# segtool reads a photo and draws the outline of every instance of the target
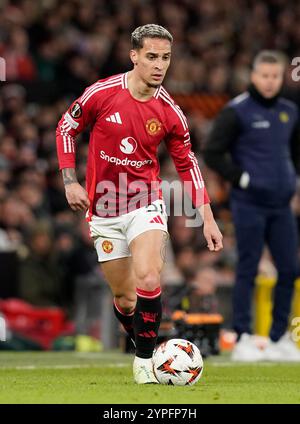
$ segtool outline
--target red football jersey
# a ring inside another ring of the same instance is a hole
[[[149,101],[139,101],[132,96],[127,86],[127,72],[101,80],[87,88],[81,97],[77,99],[62,117],[56,131],[57,150],[60,168],[75,168],[75,138],[87,125],[91,125],[86,180],[86,188],[91,202],[89,215],[108,216],[121,215],[139,207],[147,205],[161,197],[157,148],[163,140],[174,161],[177,170],[189,193],[195,207],[210,202],[208,197],[197,161],[191,149],[190,137],[187,122],[183,113],[163,87],[159,87]]]

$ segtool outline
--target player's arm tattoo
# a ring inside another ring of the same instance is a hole
[[[166,254],[167,244],[169,237],[169,235],[168,234],[164,232],[161,246],[161,258],[164,264],[166,260]]]
[[[64,185],[66,185],[78,182],[75,169],[73,168],[65,168],[62,170],[63,182],[64,180]]]

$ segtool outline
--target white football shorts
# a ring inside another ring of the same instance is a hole
[[[157,200],[145,207],[142,207],[131,212],[120,216],[104,218],[93,215],[89,224],[91,237],[93,238],[95,247],[98,255],[98,261],[101,262],[131,256],[129,246],[132,240],[144,232],[155,229],[168,233],[167,224],[167,216],[165,204],[163,200]]]

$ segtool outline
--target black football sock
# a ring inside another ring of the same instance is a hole
[[[134,314],[133,323],[135,334],[136,352],[136,356],[143,358],[151,358],[156,344],[162,314],[161,293],[160,287],[152,291],[147,291],[139,289],[136,290],[137,296],[137,302]]]
[[[128,314],[118,305],[115,298],[114,297],[113,307],[115,315],[129,336],[135,346],[135,336],[134,332],[133,325],[134,310]]]

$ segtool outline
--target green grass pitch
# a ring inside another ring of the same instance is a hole
[[[201,379],[196,385],[181,387],[154,385],[136,386],[133,381],[131,371],[132,356],[116,352],[85,354],[70,352],[0,352],[0,403],[26,403],[49,403],[66,404],[85,403],[104,404],[108,403],[119,404],[153,404],[157,403],[174,404],[213,404],[221,403],[225,404],[240,403],[300,403],[300,364],[276,364],[270,363],[248,364],[233,364],[224,356],[207,359],[204,364],[204,371]]]

